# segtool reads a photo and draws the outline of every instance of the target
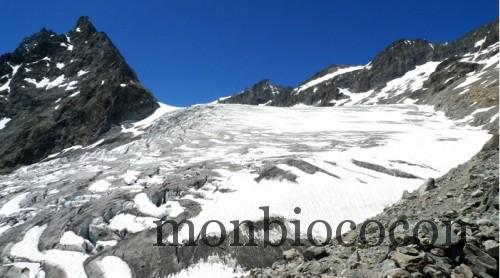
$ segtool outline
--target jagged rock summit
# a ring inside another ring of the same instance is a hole
[[[114,126],[123,122],[142,119],[152,113],[158,107],[158,103],[149,91],[140,84],[137,76],[114,45],[106,33],[98,32],[88,17],[81,17],[73,30],[63,34],[57,34],[45,28],[27,38],[12,52],[0,56],[0,119],[3,123],[0,135],[0,171],[8,171],[20,165],[26,165],[36,162],[50,154],[70,146],[90,144]]]
[[[291,92],[293,88],[284,86],[277,85],[273,85],[269,79],[265,79],[260,81],[254,85],[250,88],[246,89],[237,95],[233,97],[228,98],[219,100],[220,103],[242,103],[254,105],[268,105],[274,102],[280,102],[285,101],[281,98],[283,97]]]

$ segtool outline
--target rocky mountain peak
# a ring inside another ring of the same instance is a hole
[[[288,87],[277,85],[272,84],[271,80],[267,79],[263,79],[250,87],[242,91],[240,95],[219,101],[221,103],[250,103],[254,105],[269,105],[273,103],[273,101],[281,101],[281,98],[288,94],[293,89],[290,87]]]
[[[89,34],[97,32],[97,30],[93,24],[88,16],[81,16],[78,20],[74,29],[76,33]]]
[[[262,89],[271,88],[269,87],[273,86],[271,80],[268,79],[264,79],[256,83],[252,86],[252,88],[257,89]]]
[[[0,119],[4,118],[9,119],[9,124],[0,130],[0,169],[9,170],[21,165],[30,164],[70,146],[91,144],[112,128],[124,122],[139,120],[151,114],[159,106],[153,96],[139,81],[136,74],[106,34],[97,30],[87,17],[80,17],[74,30],[63,34],[57,34],[45,28],[27,38],[12,52],[0,56]]]
[[[414,40],[402,39],[394,42],[378,54],[373,60],[371,64],[372,66],[372,70],[380,73],[374,81],[376,83],[381,82],[385,82],[387,78],[392,78],[403,75],[406,72],[412,69],[417,65],[421,64],[431,59],[434,50],[434,46],[425,40],[419,39]]]

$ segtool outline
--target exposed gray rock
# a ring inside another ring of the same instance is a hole
[[[471,196],[474,197],[481,197],[479,196],[483,195],[483,191],[479,189],[471,193]]]
[[[478,275],[481,273],[498,273],[498,262],[492,257],[477,247],[471,244],[467,243],[464,248],[463,253],[464,251],[464,262],[469,265],[474,273]]]
[[[394,278],[407,278],[411,277],[409,272],[404,270],[400,268],[396,268],[389,270],[385,272],[385,276],[389,278],[389,277]]]
[[[294,249],[290,249],[283,252],[283,258],[286,260],[292,260],[301,256],[300,252],[298,250]]]
[[[0,86],[9,81],[9,89],[0,91],[0,118],[6,117],[12,119],[0,134],[0,173],[6,173],[19,166],[33,163],[73,145],[89,145],[116,126],[128,121],[139,120],[151,114],[158,106],[156,100],[148,90],[141,85],[136,75],[105,33],[97,31],[87,17],[81,17],[76,24],[75,29],[64,34],[57,34],[44,28],[39,32],[27,38],[12,52],[0,56],[0,74],[5,80],[0,79]]]
[[[303,255],[306,260],[317,260],[322,258],[328,255],[326,248],[320,247],[312,246],[303,251]]]
[[[499,243],[494,240],[487,240],[483,242],[483,244],[484,250],[491,256],[497,258],[499,257]]]
[[[422,194],[431,190],[435,188],[435,180],[433,178],[429,178],[419,189],[419,193]]]
[[[393,169],[387,168],[383,166],[372,163],[356,160],[352,159],[352,163],[360,167],[366,168],[375,171],[379,172],[398,177],[414,179],[420,179],[420,178],[414,175],[397,169]]]
[[[473,278],[474,276],[473,272],[472,271],[469,266],[465,265],[466,264],[461,264],[453,269],[453,273],[452,271],[451,276],[453,278]]]

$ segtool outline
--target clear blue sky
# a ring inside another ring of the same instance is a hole
[[[232,94],[266,77],[279,84],[296,85],[316,72],[331,64],[365,64],[379,51],[398,38],[423,38],[433,41],[453,40],[481,24],[495,20],[498,15],[498,0],[459,1],[455,0],[326,1],[284,0],[280,1],[264,0],[171,1],[81,0],[56,0],[44,1],[22,0],[1,0],[0,7],[2,14],[0,21],[0,53],[12,51],[24,37],[39,30],[45,26],[59,33],[72,29],[79,15],[89,15],[97,28],[108,33],[139,76],[140,80],[163,102],[180,106],[208,102],[220,97]]]

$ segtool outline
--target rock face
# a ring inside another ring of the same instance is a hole
[[[241,103],[255,105],[270,105],[283,103],[285,101],[285,97],[291,92],[292,88],[277,85],[273,85],[270,80],[262,80],[254,85],[250,88],[246,89],[242,92],[236,96],[221,100],[218,101],[221,103]]]
[[[86,16],[78,20],[74,30],[59,35],[49,30],[45,29],[25,39],[13,52],[0,56],[0,119],[11,119],[0,133],[0,172],[7,172],[20,165],[26,165],[36,162],[50,154],[75,145],[86,145],[95,141],[114,126],[126,121],[139,120],[152,113],[159,106],[151,93],[140,84],[136,75],[105,33],[98,32]]]
[[[369,64],[362,66],[333,66],[321,71],[292,90],[280,90],[275,94],[259,94],[259,101],[255,101],[255,97],[249,97],[260,83],[230,98],[224,99],[220,103],[261,104],[277,106],[291,106],[299,104],[322,106],[338,106],[356,104],[398,103],[414,103],[435,105],[452,116],[463,116],[465,112],[470,113],[472,104],[479,106],[498,102],[496,91],[498,84],[496,76],[498,71],[490,62],[492,57],[498,53],[498,21],[485,25],[450,43],[433,43],[420,39],[412,40],[404,39],[394,42],[378,54]],[[491,75],[490,82],[479,84],[472,79],[478,76],[486,77]],[[458,83],[462,82],[468,78],[471,86],[456,87]]]

